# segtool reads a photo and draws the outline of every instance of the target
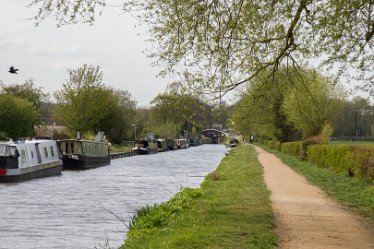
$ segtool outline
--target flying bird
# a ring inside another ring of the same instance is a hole
[[[12,66],[10,67],[8,72],[13,74],[17,74],[17,71],[20,69],[16,69]]]

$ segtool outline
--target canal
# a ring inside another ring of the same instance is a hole
[[[111,165],[90,170],[82,171],[64,171],[61,176],[38,179],[20,183],[0,184],[0,249],[24,248],[29,249],[85,249],[101,248],[108,242],[111,248],[116,248],[123,243],[127,224],[136,208],[166,201],[183,187],[198,187],[207,174],[215,170],[227,151],[226,147],[222,145],[204,145],[198,147],[144,156],[137,156],[112,160]]]

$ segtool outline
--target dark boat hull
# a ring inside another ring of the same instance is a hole
[[[111,159],[110,155],[106,156],[95,156],[97,157],[91,156],[75,156],[78,158],[73,158],[73,157],[66,155],[65,154],[62,158],[63,166],[64,169],[75,170],[81,170],[95,168],[103,166],[110,165]]]
[[[40,178],[52,176],[56,176],[61,175],[62,165],[63,164],[60,164],[55,166],[46,168],[40,170],[22,173],[14,175],[9,175],[1,176],[0,178],[0,182],[17,182]]]
[[[147,149],[140,148],[142,149],[137,148],[139,149],[133,149],[133,152],[137,154],[138,155],[145,155],[154,154],[158,153],[158,150],[157,149],[145,148]]]

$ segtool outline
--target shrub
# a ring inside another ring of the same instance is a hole
[[[350,175],[354,175],[362,177],[368,180],[374,180],[374,145],[310,145],[307,150],[307,160],[317,164],[319,167],[330,168],[334,169],[338,172],[349,172]]]
[[[273,149],[280,151],[281,147],[281,143],[279,141],[275,140],[265,140],[265,145],[269,146],[272,150]]]
[[[282,143],[281,147],[281,151],[289,155],[296,156],[299,158],[301,158],[302,144],[302,142],[298,141],[296,142],[290,142]]]

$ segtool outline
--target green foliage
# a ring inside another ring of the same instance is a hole
[[[374,136],[374,107],[368,100],[361,97],[355,97],[351,100],[342,101],[340,111],[338,115],[333,122],[334,128],[334,137],[341,137],[345,140],[356,140],[364,138],[368,138],[370,136]]]
[[[33,136],[34,132],[34,125],[38,120],[38,113],[32,103],[24,99],[6,94],[0,94],[0,132],[4,138],[15,138]]]
[[[374,166],[372,161],[374,153],[374,145],[312,145],[308,147],[308,160],[316,164],[321,167],[330,168],[334,169],[338,172],[343,172],[348,173],[349,169],[355,175],[363,178],[370,181],[374,180]]]
[[[126,244],[132,244],[132,241],[140,239],[146,236],[152,232],[156,229],[161,229],[165,227],[178,215],[184,210],[190,207],[196,202],[194,201],[203,195],[200,189],[185,188],[180,192],[178,193],[172,198],[168,201],[160,205],[155,204],[154,206],[147,205],[135,211],[135,213],[130,222],[129,227],[129,232],[127,236]]]
[[[43,101],[45,101],[47,94],[44,93],[42,88],[35,87],[33,80],[29,79],[31,80],[27,80],[24,84],[21,84],[1,85],[1,91],[2,93],[10,95],[24,99],[32,103],[33,106],[38,110],[39,110]]]
[[[290,142],[282,143],[281,146],[281,151],[289,155],[295,156],[299,158],[301,158],[302,150],[302,142],[298,141],[299,142]]]
[[[100,67],[95,67],[87,65],[82,65],[84,66],[74,70],[69,70],[69,80],[63,85],[63,89],[55,93],[57,102],[55,110],[55,116],[57,121],[61,122],[72,131],[80,131],[83,137],[86,132],[96,133],[99,131],[103,131],[115,142],[119,143],[125,136],[131,136],[130,132],[132,123],[132,116],[134,115],[135,103],[131,98],[131,95],[126,91],[115,90],[105,86],[102,82],[103,73],[101,72]]]
[[[303,77],[307,80],[300,82],[291,89],[284,101],[283,106],[285,112],[290,122],[292,122],[302,133],[304,138],[307,138],[311,136],[315,136],[321,133],[323,127],[326,123],[330,123],[338,112],[337,96],[335,94],[334,87],[328,79],[319,75],[314,72],[310,72]]]
[[[165,64],[165,71],[179,71],[184,81],[199,91],[203,89],[207,91],[215,91],[217,95],[221,93],[223,88],[229,90],[255,77],[258,73],[270,68],[275,71],[283,64],[298,66],[308,62],[313,56],[320,56],[325,64],[331,65],[335,62],[341,63],[341,74],[348,73],[344,66],[353,67],[360,71],[362,79],[365,75],[371,80],[373,69],[371,61],[373,54],[372,46],[373,34],[373,10],[371,1],[351,1],[335,0],[319,1],[315,0],[289,1],[258,0],[250,1],[216,1],[210,2],[189,0],[181,1],[168,0],[162,1],[154,0],[140,1],[134,0],[125,2],[125,8],[132,10],[140,10],[137,18],[148,24],[152,42],[156,45],[153,55],[157,62]]]
[[[158,131],[158,135],[165,137],[175,137],[179,134],[184,134],[184,131],[188,131],[190,135],[194,135],[192,131],[199,131],[206,127],[214,121],[212,117],[212,108],[199,97],[193,94],[187,93],[180,89],[175,89],[175,85],[174,88],[169,88],[168,92],[160,94],[153,99],[151,103],[152,104],[151,111],[152,123],[147,126],[154,127],[153,129]],[[166,129],[170,128],[170,130]]]
[[[339,74],[347,74],[351,71],[357,72],[360,79],[367,79],[362,89],[372,91],[373,64],[372,60],[373,54],[372,43],[374,34],[372,1],[364,0],[356,1],[334,0],[320,1],[316,0],[286,1],[263,0],[241,1],[227,1],[163,0],[127,1],[123,0],[123,10],[138,12],[137,18],[149,26],[150,41],[154,43],[154,50],[150,54],[157,63],[164,66],[164,73],[178,71],[183,81],[198,92],[212,92],[222,96],[223,92],[230,90],[250,80],[260,73],[268,69],[272,72],[276,71],[280,65],[292,65],[296,68],[300,65],[306,64],[314,57],[320,57],[322,66],[339,63]],[[106,0],[71,1],[61,0],[29,0],[38,10],[33,20],[38,23],[53,13],[59,25],[69,23],[84,22],[93,23],[96,16],[106,4]],[[352,66],[355,70],[345,70]]]
[[[235,104],[235,108],[231,119],[236,130],[241,131],[246,138],[251,134],[257,134],[257,137],[266,135],[269,138],[281,141],[282,142],[296,140],[299,138],[299,133],[289,121],[286,116],[282,107],[285,97],[290,88],[289,82],[292,77],[287,75],[286,69],[282,68],[272,75],[274,76],[269,78],[266,73],[260,74],[252,80],[245,93],[239,102]],[[289,72],[290,75],[294,75],[295,73]]]
[[[151,249],[166,248],[172,249],[187,248],[275,248],[278,241],[274,232],[273,213],[270,205],[269,194],[263,181],[263,173],[261,165],[257,160],[257,154],[253,148],[248,146],[240,146],[236,149],[231,151],[221,162],[217,170],[207,176],[199,189],[192,189],[184,190],[169,201],[155,207],[145,207],[137,212],[138,216],[131,227],[124,245],[120,248],[147,248]]]
[[[328,79],[312,70],[304,70],[300,72],[281,68],[269,78],[264,74],[260,74],[252,80],[246,92],[237,104],[231,119],[234,124],[234,128],[247,134],[254,133],[261,136],[265,134],[272,139],[284,142],[300,140],[300,134],[306,138],[320,134],[325,124],[331,122],[333,118],[339,110],[338,100],[340,96],[337,90]],[[331,127],[325,126],[325,132],[331,132]]]

